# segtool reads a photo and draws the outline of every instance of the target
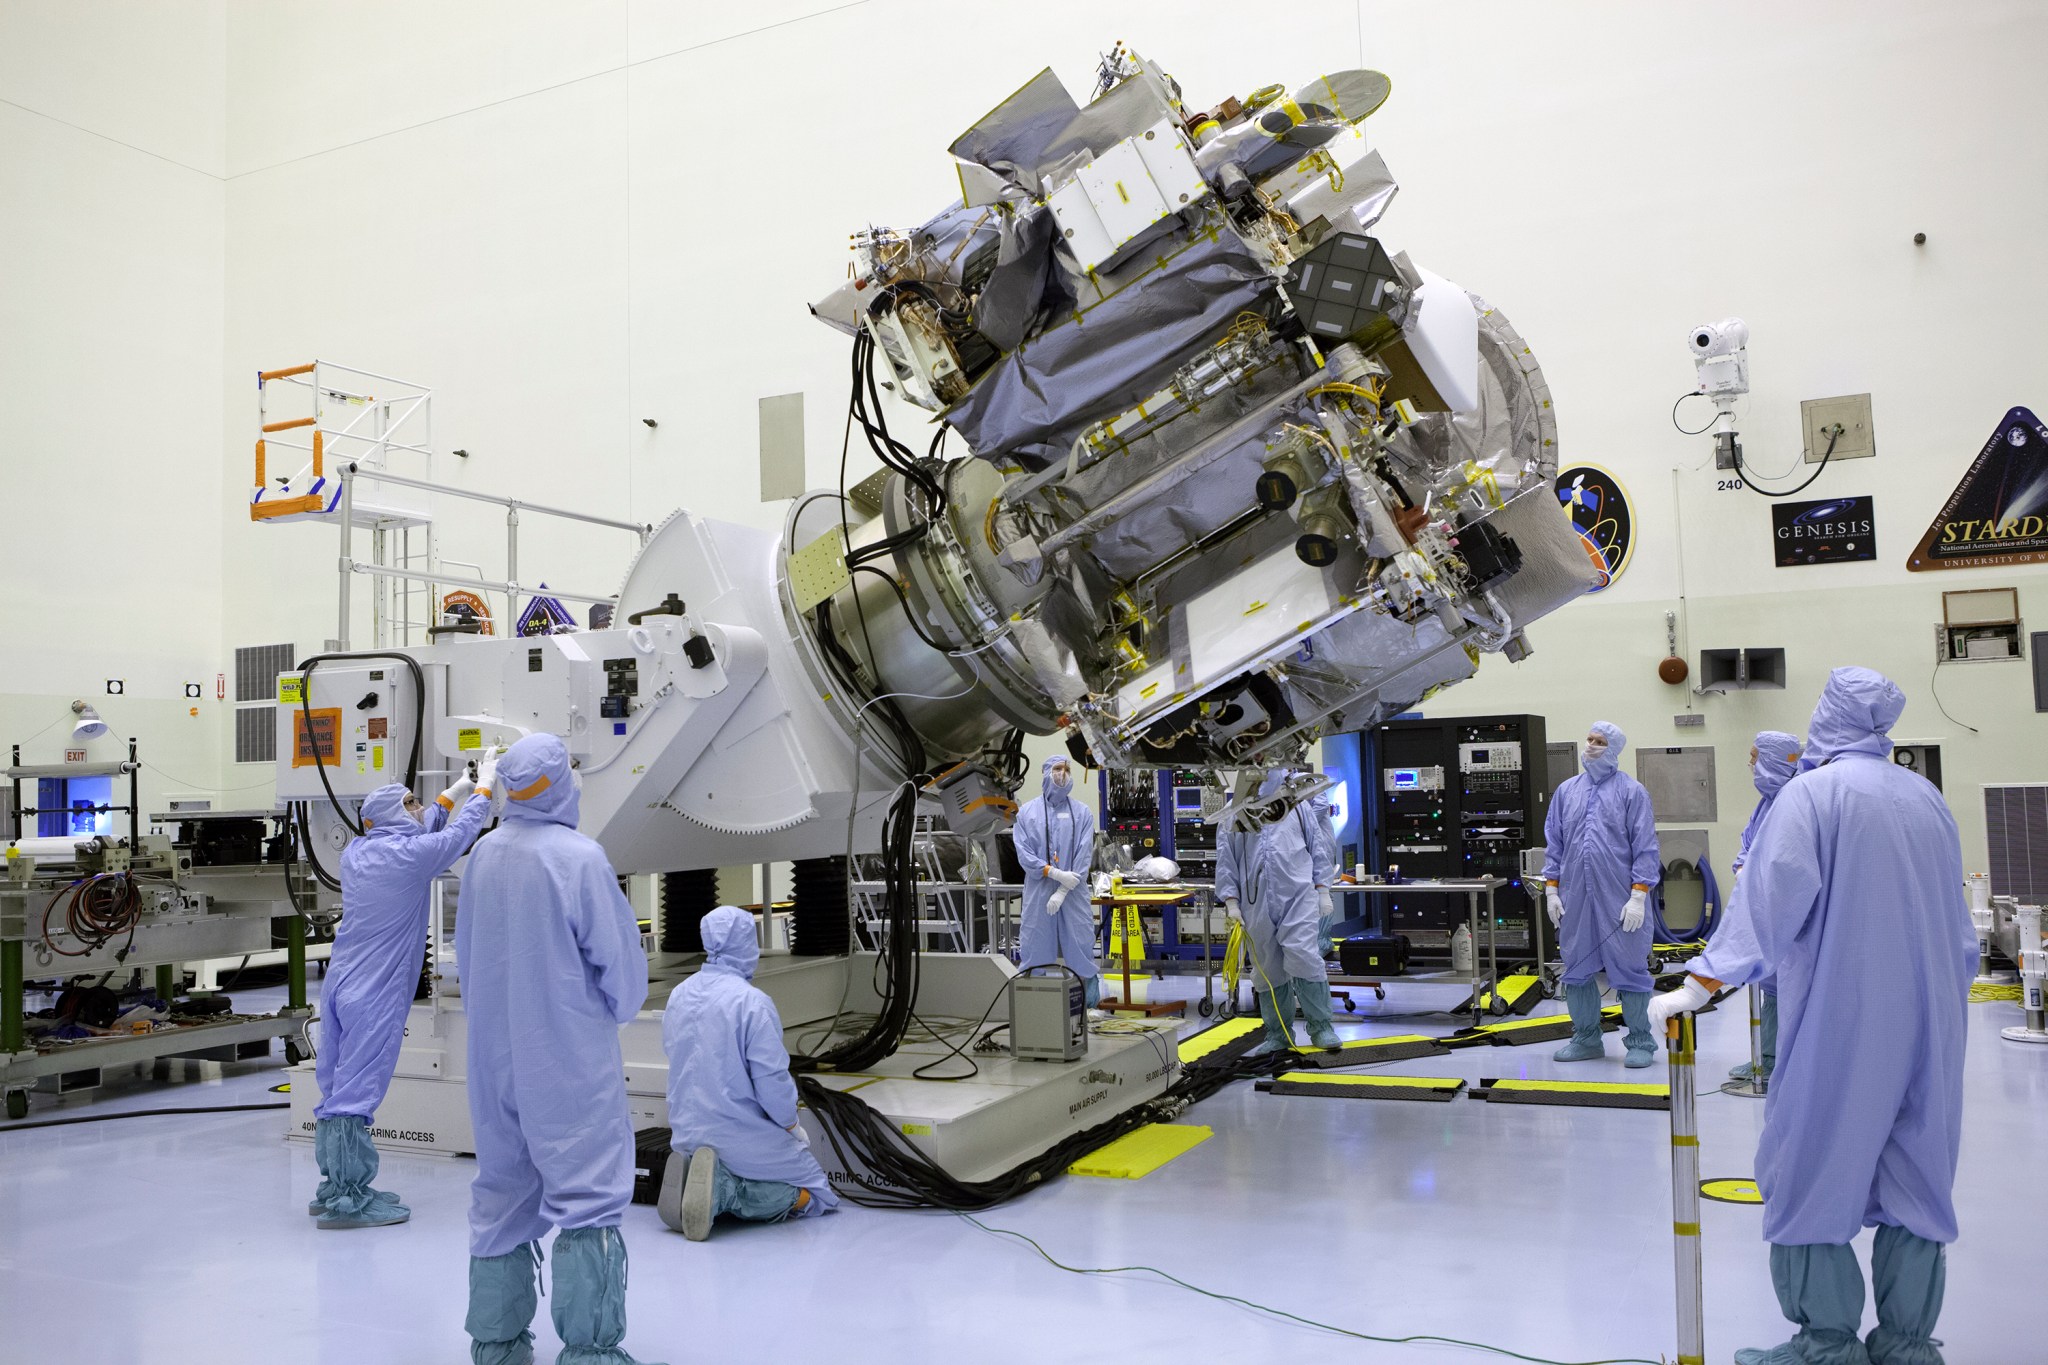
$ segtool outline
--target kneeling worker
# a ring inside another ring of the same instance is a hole
[[[705,1240],[719,1214],[767,1223],[820,1215],[839,1203],[798,1124],[797,1092],[776,1006],[751,981],[760,958],[754,918],[738,908],[723,905],[704,917],[701,928],[707,959],[702,968],[671,992],[663,1021],[673,1147],[657,1201],[662,1221],[694,1242]]]

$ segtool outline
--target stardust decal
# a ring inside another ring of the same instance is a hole
[[[1909,558],[1908,570],[1924,571],[2013,565],[2048,561],[2048,429],[2028,408],[2010,408]]]
[[[1600,574],[1591,592],[1601,591],[1625,570],[1635,548],[1632,508],[1619,480],[1607,471],[1595,465],[1580,465],[1561,470],[1554,481],[1555,490]]]
[[[1873,498],[1865,496],[1771,505],[1776,566],[1788,567],[1875,559]]]

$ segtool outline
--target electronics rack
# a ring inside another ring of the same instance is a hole
[[[1172,855],[1179,864],[1183,878],[1198,881],[1213,881],[1215,874],[1217,828],[1204,819],[1212,794],[1205,784],[1205,774],[1199,771],[1175,769],[1171,772],[1167,796],[1167,813],[1171,816]]]
[[[1165,818],[1171,799],[1169,774],[1162,770],[1102,770],[1100,774],[1100,818],[1098,826],[1109,843],[1128,846],[1133,860],[1155,855],[1173,857],[1171,823]]]
[[[1513,883],[1495,898],[1501,951],[1533,952],[1532,901],[1520,891],[1522,849],[1541,845],[1549,791],[1544,718],[1522,715],[1387,721],[1374,729],[1374,770],[1366,784],[1377,809],[1372,828],[1373,868],[1383,874],[1396,865],[1405,879],[1467,878],[1491,874]],[[1385,932],[1406,935],[1416,957],[1448,958],[1451,932],[1465,918],[1463,905],[1442,896],[1403,897],[1396,893],[1382,897]]]

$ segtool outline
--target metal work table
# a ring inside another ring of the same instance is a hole
[[[1393,894],[1464,895],[1468,906],[1468,924],[1475,950],[1475,970],[1466,975],[1452,971],[1419,973],[1393,978],[1398,981],[1432,984],[1469,984],[1472,991],[1472,1011],[1475,1025],[1484,1019],[1481,995],[1493,995],[1496,1013],[1503,1008],[1496,989],[1499,979],[1497,943],[1498,921],[1494,906],[1495,890],[1507,884],[1506,879],[1489,876],[1474,879],[1405,881],[1397,883],[1340,883],[1332,888],[1333,896],[1369,896]],[[1485,906],[1486,971],[1478,972],[1476,955],[1481,933],[1480,917],[1482,900]],[[1379,986],[1382,982],[1332,976],[1331,986]],[[1536,929],[1537,957],[1541,961],[1541,928]],[[1541,922],[1540,912],[1532,918]]]
[[[29,1087],[40,1084],[64,1091],[97,1085],[99,1069],[165,1057],[197,1056],[231,1061],[268,1052],[272,1039],[285,1039],[288,1061],[310,1054],[305,964],[306,924],[281,865],[261,863],[193,867],[189,849],[161,835],[130,835],[125,841],[108,839],[103,845],[121,855],[118,872],[103,872],[69,859],[38,855],[0,875],[0,1088],[10,1120],[26,1114]],[[284,919],[289,1001],[273,1016],[236,1015],[185,1024],[158,1022],[139,1032],[109,1031],[85,1038],[30,1045],[26,1029],[25,998],[29,979],[67,980],[153,969],[156,994],[169,1002],[177,993],[181,963],[271,950],[272,920]],[[65,924],[50,919],[58,898],[100,877],[120,877],[140,897],[129,932],[95,944],[79,941]],[[0,777],[15,784],[46,775],[129,775],[135,766],[132,745],[129,763],[41,768],[14,763]],[[165,821],[279,818],[274,812],[169,813]],[[18,806],[8,834],[21,837],[20,816],[38,813]],[[141,822],[132,800],[124,807],[132,829]],[[310,886],[297,894],[310,901],[316,893]]]

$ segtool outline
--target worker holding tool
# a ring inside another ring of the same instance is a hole
[[[405,1223],[410,1211],[394,1194],[370,1187],[381,1165],[368,1129],[395,1073],[407,1018],[420,978],[432,883],[468,851],[488,816],[495,763],[488,755],[474,780],[464,774],[425,808],[405,784],[382,785],[365,798],[361,811],[363,833],[341,853],[340,874],[343,907],[321,1000],[322,1025],[315,1071],[321,1098],[315,1109],[315,1156],[322,1179],[308,1210],[323,1231]]]
[[[1603,970],[1619,996],[1627,1029],[1625,1066],[1648,1067],[1656,1056],[1648,1012],[1652,983],[1648,970],[1652,933],[1647,921],[1647,896],[1660,880],[1661,862],[1650,797],[1640,782],[1619,770],[1618,761],[1627,739],[1618,727],[1602,720],[1591,725],[1582,753],[1582,771],[1559,786],[1546,819],[1546,910],[1558,933],[1564,964],[1565,997],[1573,1026],[1573,1038],[1553,1055],[1556,1062],[1572,1062],[1604,1056],[1598,975]]]
[[[1326,845],[1316,832],[1317,818],[1304,802],[1287,811],[1276,800],[1256,830],[1226,829],[1218,834],[1214,894],[1223,901],[1229,918],[1241,922],[1250,941],[1268,1048],[1280,1051],[1295,1047],[1292,1022],[1297,1005],[1307,1023],[1313,1047],[1328,1049],[1340,1045],[1332,1023],[1327,966],[1318,947],[1318,928],[1335,870]],[[1264,775],[1258,797],[1274,796],[1286,782],[1286,770],[1275,768]]]
[[[1837,668],[1812,714],[1800,775],[1780,792],[1749,853],[1740,884],[1763,970],[1779,981],[1780,1048],[1756,1159],[1773,1282],[1795,1337],[1774,1349],[1737,1351],[1738,1365],[1940,1365],[1933,1337],[1944,1291],[1945,1246],[1958,1235],[1952,1190],[1960,1145],[1967,1004],[1976,958],[1956,824],[1936,787],[1890,761],[1888,731],[1904,709],[1905,696],[1892,681],[1866,668]],[[1859,1342],[1865,1285],[1850,1242],[1864,1226],[1877,1227],[1872,1264],[1878,1326]],[[1723,982],[1689,975],[1683,988],[1659,1000],[1659,1014],[1698,1009]]]
[[[1067,757],[1055,755],[1043,761],[1041,796],[1022,805],[1013,826],[1015,849],[1024,874],[1020,934],[1020,967],[1047,967],[1062,961],[1085,981],[1086,1005],[1092,1010],[1100,1000],[1100,982],[1096,962],[1097,917],[1087,882],[1092,863],[1095,817],[1085,804],[1073,797],[1072,768]]]

